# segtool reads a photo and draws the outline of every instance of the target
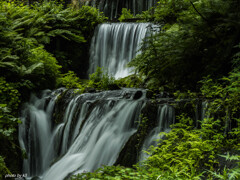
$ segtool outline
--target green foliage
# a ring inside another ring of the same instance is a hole
[[[63,5],[60,4],[53,1],[34,4],[30,7],[26,5],[14,3],[13,1],[10,2],[4,1],[0,4],[0,42],[0,46],[4,48],[0,48],[0,67],[1,71],[0,76],[4,76],[10,79],[15,79],[17,83],[21,78],[29,80],[34,84],[36,89],[43,89],[49,87],[53,88],[55,84],[56,80],[60,73],[59,69],[61,68],[53,55],[48,52],[50,50],[55,53],[54,50],[51,50],[51,45],[55,46],[54,42],[62,39],[73,42],[77,44],[81,44],[86,43],[87,40],[90,41],[91,35],[96,25],[104,21],[105,17],[95,8],[87,6],[84,6],[79,9],[75,10],[71,8],[64,9]],[[63,60],[60,58],[62,66],[67,66],[68,59]],[[62,58],[69,58],[64,51]]]
[[[7,167],[6,166],[2,156],[10,158],[9,157],[9,156],[13,157],[16,156],[10,153],[16,151],[16,144],[15,144],[17,140],[17,131],[18,123],[22,123],[21,122],[17,117],[20,103],[20,94],[18,90],[16,88],[17,84],[7,82],[4,77],[0,77],[0,140],[1,144],[0,159],[0,178],[1,180],[1,176],[7,174],[11,174]],[[16,162],[11,162],[12,166]]]
[[[229,120],[234,119],[238,116],[240,101],[239,96],[240,98],[240,85],[239,87],[240,79],[240,72],[231,72],[228,77],[226,77],[222,78],[217,81],[215,81],[209,78],[204,79],[204,80],[200,82],[203,84],[201,88],[201,92],[203,96],[209,99],[214,99],[210,101],[210,107],[208,110],[210,114],[221,114],[222,118],[226,120]]]
[[[10,83],[6,82],[5,78],[1,77],[0,78],[0,103],[3,104],[7,104],[8,107],[12,109],[10,110],[18,110],[18,109],[20,102],[20,95],[18,91],[14,86],[13,83]]]
[[[85,6],[78,9],[66,8],[60,3],[53,1],[40,1],[33,3],[29,6],[18,0],[14,1],[4,0],[0,2],[0,137],[1,143],[0,158],[0,167],[1,175],[5,165],[1,158],[6,157],[6,163],[12,172],[20,172],[20,169],[12,169],[16,167],[21,155],[17,145],[17,127],[20,122],[17,116],[19,111],[20,103],[28,99],[31,91],[37,91],[48,88],[56,88],[56,84],[57,78],[64,85],[70,88],[79,87],[78,79],[75,74],[71,72],[62,75],[60,74],[61,66],[69,67],[70,52],[65,51],[66,41],[70,44],[75,44],[78,48],[84,44],[89,43],[96,24],[103,22],[106,19],[96,8]],[[13,162],[10,160],[18,156],[19,159]],[[56,48],[65,45],[62,51]],[[57,42],[63,42],[61,45]],[[54,51],[57,49],[58,54]],[[60,54],[63,56],[58,56]]]
[[[240,49],[240,44],[238,44],[238,45],[234,47],[239,50],[238,51],[235,55],[234,53],[233,60],[233,67],[235,72],[239,72],[240,70],[240,54],[239,47]]]
[[[80,89],[82,88],[80,81],[80,80],[73,71],[69,71],[68,73],[62,74],[62,77],[58,79],[58,85],[59,87],[63,86],[69,89],[75,88]]]
[[[146,39],[141,49],[142,53],[135,58],[130,64],[130,66],[134,66],[139,73],[149,78],[149,80],[154,79],[157,85],[166,86],[172,88],[172,90],[180,89],[187,90],[198,90],[199,87],[197,83],[199,81],[204,77],[210,75],[215,78],[221,77],[231,71],[231,61],[234,51],[235,51],[236,39],[239,35],[240,26],[239,25],[239,12],[236,7],[239,7],[237,3],[235,8],[233,4],[238,2],[232,0],[226,1],[220,0],[208,1],[196,0],[192,1],[168,0],[166,1],[160,1],[155,10],[155,22],[161,24],[161,30],[152,34],[151,36]],[[237,60],[237,55],[235,57]]]
[[[183,116],[180,119],[180,123],[173,125],[173,129],[168,133],[165,133],[165,138],[161,140],[158,147],[153,147],[152,149],[153,153],[144,164],[148,167],[160,168],[162,170],[168,171],[172,168],[174,168],[178,171],[179,175],[188,179],[193,179],[200,176],[204,171],[204,169],[212,169],[218,163],[215,159],[217,150],[221,147],[216,147],[217,143],[219,146],[222,142],[215,142],[218,141],[222,141],[217,136],[210,140],[204,136],[210,132],[214,134],[218,134],[209,128],[206,130],[195,130],[192,125],[192,120]],[[178,170],[185,170],[181,171]]]
[[[93,173],[85,173],[76,175],[71,177],[72,180],[90,179],[93,180],[93,179],[98,180],[134,180],[143,179],[147,179],[148,176],[141,173],[135,170],[130,168],[126,168],[121,166],[104,166],[104,167],[97,170]]]
[[[119,89],[119,87],[117,81],[111,76],[101,68],[99,67],[98,67],[95,73],[89,75],[91,79],[87,80],[80,80],[74,72],[70,71],[68,73],[64,74],[62,74],[60,78],[58,80],[58,87],[64,86],[65,87],[69,89],[73,88],[77,88],[79,90],[76,92],[81,93],[85,92],[89,89],[100,90],[108,90]]]
[[[29,61],[30,62],[34,63],[28,68],[28,72],[30,70],[32,77],[30,78],[33,82],[37,80],[39,82],[35,83],[37,86],[41,86],[45,84],[46,84],[47,87],[49,82],[55,83],[56,82],[56,78],[58,77],[60,73],[59,69],[62,67],[58,65],[57,61],[53,56],[53,55],[49,53],[40,46],[40,47],[35,48],[30,50],[31,56],[30,54]]]
[[[240,156],[238,155],[230,155],[228,152],[227,155],[221,155],[221,157],[223,157],[228,161],[238,161],[238,166],[234,167],[236,168],[229,169],[225,167],[222,172],[216,172],[210,171],[211,174],[216,178],[220,180],[238,180],[240,177]]]
[[[127,19],[130,19],[134,17],[132,13],[131,15],[131,10],[130,9],[128,10],[127,8],[123,8],[122,11],[122,13],[118,20],[121,22],[122,22]]]
[[[6,174],[11,174],[7,167],[6,166],[5,161],[4,163],[4,159],[1,155],[0,158],[0,179],[4,179]]]
[[[12,134],[16,131],[17,124],[21,122],[18,118],[16,118],[12,115],[11,114],[11,109],[8,108],[6,104],[0,104],[0,139],[5,138],[10,139],[8,140],[13,140]]]
[[[139,76],[134,74],[135,75],[130,75],[126,77],[119,79],[116,80],[116,83],[119,85],[117,86],[124,87],[133,88],[133,87],[137,88],[142,86],[143,82],[143,81]]]
[[[17,126],[20,121],[15,117],[12,115],[17,115],[17,113],[16,113],[18,109],[20,101],[19,96],[20,98],[20,95],[17,89],[16,90],[12,83],[7,83],[5,79],[6,78],[0,77],[0,123],[0,137],[5,136],[3,137],[12,139],[12,137],[11,136],[16,129]]]
[[[177,18],[180,16],[183,11],[188,10],[189,6],[190,6],[190,2],[187,0],[162,0],[158,2],[158,5],[156,9],[155,10],[154,14],[155,20],[156,22],[167,23],[172,23],[176,22]]]
[[[99,90],[109,90],[114,89],[119,87],[116,84],[114,77],[112,77],[112,76],[107,73],[109,72],[104,72],[104,69],[102,69],[99,67],[98,67],[95,73],[94,73],[90,75],[90,79],[87,86],[90,87],[95,88]]]

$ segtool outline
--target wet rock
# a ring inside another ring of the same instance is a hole
[[[141,98],[143,94],[143,92],[141,91],[137,91],[134,95],[133,99],[136,100]]]
[[[95,93],[96,91],[96,89],[91,87],[86,87],[85,90],[86,93]]]
[[[146,97],[150,99],[153,98],[154,94],[154,92],[149,90],[147,90],[146,95]]]
[[[30,179],[32,180],[42,180],[37,176],[35,176]]]
[[[156,99],[165,98],[169,98],[170,96],[171,95],[167,92],[163,91],[164,92],[154,91],[148,90],[146,95],[148,99],[149,97],[151,99],[152,98]]]
[[[147,118],[147,121],[145,122],[140,122],[139,128],[138,129],[136,133],[132,135],[121,151],[118,158],[115,163],[115,165],[120,165],[128,167],[132,167],[133,165],[137,163],[139,157],[138,156],[141,150],[141,148],[144,142],[144,140],[146,136],[153,128],[157,126],[157,104],[151,103],[152,102],[147,102],[146,106],[143,108],[141,112],[143,116]]]
[[[108,86],[109,90],[117,90],[122,89],[116,84],[111,84]]]
[[[74,96],[73,90],[67,90],[62,93],[62,94],[57,97],[57,100],[54,107],[52,118],[54,123],[59,124],[63,121],[64,117],[64,111],[72,97]]]

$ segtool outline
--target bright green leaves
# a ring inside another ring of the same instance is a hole
[[[73,42],[77,47],[89,41],[96,25],[102,22],[106,19],[96,8],[86,6],[76,9],[68,8],[64,9],[63,5],[57,3],[52,1],[48,2],[44,1],[43,3],[35,3],[30,7],[26,5],[22,5],[12,2],[2,2],[0,6],[0,20],[1,24],[0,29],[0,43],[1,47],[0,54],[0,65],[1,71],[0,76],[4,76],[8,79],[14,79],[18,82],[21,79],[26,79],[32,82],[37,89],[50,88],[54,88],[55,82],[59,75],[61,66],[59,66],[59,61],[65,68],[70,66],[65,62],[69,62],[69,56],[63,56],[57,61],[55,57],[51,54],[49,52],[53,46],[59,46],[59,42]],[[62,47],[60,53],[65,54],[70,52],[63,52]],[[53,51],[60,51],[56,47]]]
[[[39,91],[47,88],[51,89],[56,88],[56,82],[59,77],[67,87],[72,88],[78,85],[77,78],[72,72],[60,76],[61,65],[69,68],[70,62],[72,51],[72,45],[77,49],[76,53],[80,53],[86,49],[91,38],[96,25],[102,22],[106,19],[96,8],[85,6],[79,9],[65,8],[60,4],[55,1],[45,1],[41,3],[39,1],[28,6],[19,1],[10,1],[1,0],[0,3],[0,137],[1,147],[0,154],[8,158],[8,167],[12,167],[12,164],[16,164],[18,160],[11,161],[17,152],[17,133],[16,129],[20,121],[16,118],[19,112],[20,96],[21,92],[21,100],[27,100],[32,91]],[[2,160],[0,155],[0,170],[2,173]],[[69,69],[63,69],[66,73]],[[7,174],[5,172],[0,174]]]
[[[0,136],[2,136],[12,139],[12,135],[14,131],[16,131],[17,124],[20,123],[19,119],[13,116],[18,114],[16,114],[20,103],[20,95],[17,89],[16,90],[12,83],[7,83],[5,79],[1,77],[0,78]]]
[[[68,71],[70,72],[60,75],[63,76],[59,78],[58,81],[58,86],[63,86],[69,89],[78,88],[76,89],[81,89],[82,87],[81,82],[80,84],[80,80],[73,71]]]
[[[163,23],[170,23],[175,22],[179,15],[179,13],[183,12],[183,11],[187,10],[190,5],[189,1],[185,0],[160,0],[157,7],[155,10],[155,15],[154,13],[155,19],[155,21]]]
[[[226,159],[226,163],[231,163],[229,162],[235,161],[235,163],[238,162],[238,166],[235,167],[231,169],[229,169],[225,166],[222,172],[218,172],[214,171],[216,172],[210,171],[210,172],[213,176],[213,177],[217,178],[221,180],[238,180],[240,177],[240,156],[238,155],[230,155],[228,151],[227,155],[218,155]]]
[[[117,87],[115,80],[116,79],[107,73],[109,72],[104,72],[104,69],[103,69],[99,67],[98,67],[95,73],[91,74],[90,77],[90,81],[88,83],[88,87],[92,87],[100,90],[108,90],[114,88],[115,85]]]
[[[121,166],[104,166],[104,167],[97,170],[93,173],[84,173],[77,175],[71,177],[72,180],[113,180],[135,180],[144,179],[144,180],[157,178],[157,174],[152,175],[151,173],[147,174],[146,172],[136,171],[135,169],[123,167]]]
[[[104,70],[102,68],[98,67],[95,73],[91,74],[90,75],[90,79],[82,82],[81,81],[74,72],[70,71],[68,73],[61,75],[61,76],[58,80],[58,86],[63,86],[70,89],[72,88],[76,88],[80,90],[80,93],[86,92],[87,89],[98,90],[111,90],[116,88],[117,89],[119,88],[117,84],[117,82],[114,77],[110,76],[107,72],[104,72]]]
[[[0,138],[5,137],[3,138],[8,138],[9,140],[13,140],[13,134],[16,130],[17,124],[22,122],[17,118],[16,118],[12,115],[11,114],[11,109],[6,106],[8,105],[4,104],[0,104]]]
[[[5,78],[1,77],[0,78],[0,99],[2,104],[7,104],[8,107],[12,109],[10,110],[17,110],[19,106],[20,100],[20,95],[18,91],[14,86],[12,83],[10,83],[6,82]]]
[[[118,20],[121,22],[127,19],[130,19],[134,17],[132,13],[131,15],[131,11],[125,8],[123,8],[122,11],[122,13]]]
[[[6,166],[5,161],[4,163],[4,159],[1,155],[0,158],[0,179],[5,179],[5,175],[7,174],[11,174],[11,173],[7,167]]]
[[[162,140],[160,140],[159,147],[152,147],[152,153],[153,155],[148,158],[146,162],[144,162],[145,166],[153,168],[153,167],[158,168],[163,171],[170,171],[170,169],[176,169],[179,177],[189,179],[199,179],[203,173],[205,168],[208,169],[212,169],[217,163],[216,158],[216,154],[221,147],[222,142],[217,135],[219,133],[212,130],[212,140],[209,140],[207,134],[208,136],[209,131],[201,130],[196,130],[191,126],[192,120],[181,115],[180,119],[180,123],[173,125],[172,129],[169,133],[165,133],[165,138]]]

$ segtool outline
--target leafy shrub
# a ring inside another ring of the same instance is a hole
[[[80,80],[73,71],[69,71],[68,73],[64,74],[62,74],[62,77],[58,79],[58,86],[63,86],[70,89],[75,88],[81,89],[82,87],[80,83]]]
[[[182,116],[180,119],[180,123],[173,125],[173,129],[168,133],[163,133],[165,134],[165,138],[161,140],[158,147],[152,147],[153,155],[148,158],[144,165],[151,168],[158,168],[164,171],[168,171],[172,168],[175,168],[178,172],[181,169],[185,171],[179,172],[179,175],[188,179],[201,176],[205,169],[213,169],[217,163],[216,159],[216,152],[221,148],[215,145],[221,146],[221,140],[219,136],[214,136],[213,140],[210,140],[204,135],[212,132],[214,135],[218,134],[213,130],[208,127],[208,131],[202,130],[194,130],[193,121],[189,118]]]
[[[225,158],[226,160],[230,162],[231,161],[236,161],[234,162],[238,161],[238,165],[235,167],[231,169],[225,167],[222,171],[223,172],[216,172],[210,171],[211,174],[216,178],[220,180],[238,180],[240,177],[240,156],[236,155],[230,155],[228,152],[227,155],[220,155],[220,156]]]
[[[4,179],[6,174],[11,174],[7,167],[6,166],[5,161],[4,163],[4,159],[1,155],[0,157],[0,178],[3,179]]]
[[[90,179],[94,179],[111,180],[122,180],[120,179],[127,180],[134,180],[143,179],[147,179],[148,176],[141,173],[131,168],[127,168],[120,166],[104,166],[104,167],[97,170],[93,173],[85,173],[76,175],[71,177],[72,180]]]
[[[37,91],[48,88],[55,88],[56,80],[60,77],[65,85],[69,87],[78,86],[76,76],[72,73],[66,74],[61,77],[60,73],[61,67],[59,64],[66,66],[67,68],[71,53],[59,49],[59,54],[63,54],[62,59],[54,57],[57,53],[53,50],[60,46],[59,41],[64,42],[64,50],[67,42],[78,47],[81,46],[87,47],[95,27],[99,23],[103,22],[105,18],[96,8],[84,6],[78,9],[66,8],[60,3],[53,1],[39,1],[28,6],[23,3],[25,1],[12,1],[4,0],[0,2],[0,132],[1,146],[0,155],[6,158],[7,167],[14,172],[20,172],[20,167],[19,163],[21,158],[21,153],[19,150],[16,128],[20,122],[16,117],[19,111],[20,100],[28,100],[31,91]],[[0,156],[0,170],[2,175],[3,165],[2,160]],[[70,78],[72,82],[67,82]]]
[[[122,13],[118,20],[121,22],[122,22],[127,19],[130,19],[134,17],[132,13],[131,15],[131,10],[130,9],[128,10],[127,8],[123,8],[122,11]]]
[[[14,86],[13,83],[10,83],[6,82],[5,78],[1,77],[0,78],[0,103],[2,104],[6,104],[10,109],[15,111],[19,109],[18,108],[20,103],[20,95],[18,91]]]
[[[16,131],[17,124],[21,122],[20,120],[12,115],[11,116],[11,111],[7,106],[6,104],[0,104],[0,138],[6,138],[10,140],[13,140],[12,134]]]
[[[234,46],[238,43],[235,37],[239,37],[239,33],[240,26],[236,26],[230,22],[235,22],[239,20],[239,11],[233,7],[234,2],[238,6],[234,0],[226,1],[221,0],[207,1],[194,0],[194,1],[167,0],[167,1],[160,1],[155,10],[155,21],[163,26],[160,31],[148,37],[140,50],[143,52],[130,62],[130,65],[136,68],[138,72],[147,77],[149,80],[154,79],[157,85],[172,87],[173,90],[179,89],[186,90],[199,90],[199,86],[198,82],[204,77],[211,75],[214,79],[228,74],[231,70],[231,60],[235,50]],[[226,12],[231,12],[231,17],[230,14]]]
[[[116,84],[114,77],[111,76],[107,73],[109,72],[104,72],[104,70],[99,67],[98,67],[95,73],[94,73],[90,75],[90,79],[87,86],[90,87],[91,87],[101,90],[106,90],[118,88],[118,86]]]
[[[131,88],[136,87],[134,88],[141,87],[143,84],[143,80],[137,75],[132,75],[116,80],[116,83],[121,87],[126,87]]]
[[[34,69],[31,72],[32,77],[31,78],[32,81],[37,81],[35,84],[38,86],[51,87],[55,87],[56,79],[59,75],[60,73],[59,68],[60,70],[61,66],[59,66],[57,61],[53,56],[53,55],[49,53],[44,49],[41,46],[30,50],[29,61],[30,62],[34,64],[42,64],[42,66],[38,66]],[[33,71],[36,69],[37,67],[37,71]],[[51,83],[53,84],[48,84]]]
[[[68,52],[65,49],[61,50],[54,50],[51,48],[61,45],[57,42],[65,42],[63,43],[70,42],[79,45],[90,41],[93,32],[96,25],[104,21],[105,17],[95,8],[87,6],[84,6],[78,9],[66,8],[59,3],[53,1],[40,3],[35,3],[31,5],[31,7],[11,1],[12,2],[4,1],[0,4],[0,21],[1,25],[0,38],[1,43],[0,58],[0,75],[17,82],[21,81],[21,79],[29,80],[34,84],[36,89],[54,88],[56,79],[59,75],[61,66],[58,65],[59,63],[65,67],[69,66],[68,62],[72,52]],[[62,54],[61,59],[59,55],[57,61],[53,55],[58,55]]]

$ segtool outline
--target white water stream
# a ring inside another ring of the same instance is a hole
[[[133,69],[127,67],[127,65],[137,54],[141,53],[139,50],[140,46],[144,39],[148,34],[151,24],[149,23],[105,23],[100,25],[96,28],[94,36],[92,40],[90,52],[90,63],[89,74],[94,73],[98,67],[104,67],[104,69],[108,71],[109,74],[117,78],[125,77],[133,73]]]
[[[54,124],[52,119],[54,112],[54,106],[59,96],[59,92],[45,92],[40,99],[33,96],[29,104],[27,104],[23,112],[22,119],[22,124],[19,128],[19,139],[21,147],[27,151],[28,159],[24,160],[24,167],[23,171],[30,176],[40,176],[44,179],[49,180],[57,178],[62,179],[73,173],[80,173],[84,171],[92,171],[98,168],[102,165],[113,165],[117,158],[121,150],[131,135],[137,130],[140,113],[145,101],[145,91],[142,92],[143,96],[139,99],[135,100],[133,98],[137,90],[124,89],[124,90],[109,91],[100,93],[76,95],[70,99],[66,108],[63,113],[64,114],[62,123]],[[54,164],[50,166],[53,162]]]

